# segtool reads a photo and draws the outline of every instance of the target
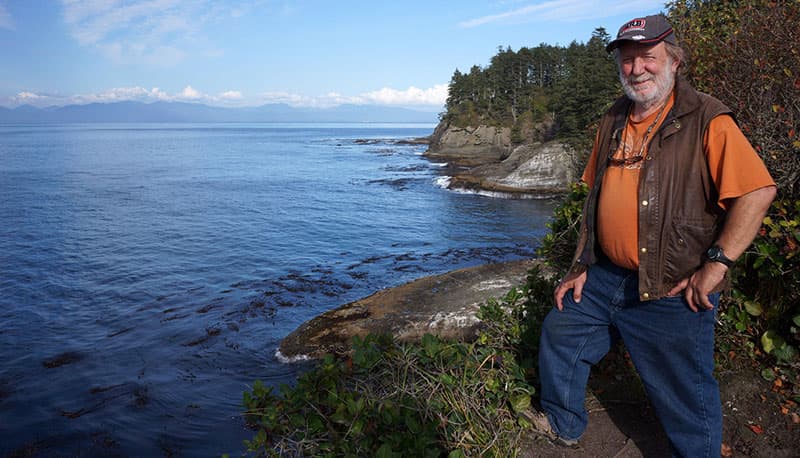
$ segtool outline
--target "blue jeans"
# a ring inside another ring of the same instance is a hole
[[[617,336],[621,337],[642,380],[649,398],[672,446],[673,456],[692,457],[719,457],[721,444],[722,418],[718,384],[713,375],[715,311],[719,300],[719,293],[709,296],[715,310],[692,313],[683,297],[671,297],[645,302],[639,301],[637,273],[616,266],[607,261],[590,267],[580,303],[574,303],[571,290],[565,295],[563,312],[553,308],[544,320],[540,342],[539,361],[542,406],[558,436],[568,439],[579,439],[586,427],[589,418],[584,406],[585,391],[591,367],[606,355]]]

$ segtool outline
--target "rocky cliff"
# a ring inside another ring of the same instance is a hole
[[[465,127],[458,127],[445,123],[440,123],[432,134],[429,149],[425,154],[429,159],[451,162],[458,166],[467,167],[473,167],[501,161],[511,153],[511,129],[491,126]]]
[[[524,135],[532,140],[522,144],[512,144],[511,128],[504,127],[480,126],[475,128],[453,126],[440,122],[430,139],[429,149],[424,155],[430,159],[449,163],[452,175],[448,187],[452,189],[465,189],[542,195],[564,193],[568,184],[577,179],[576,154],[569,146],[560,142],[533,140],[543,138],[550,127],[543,123]]]

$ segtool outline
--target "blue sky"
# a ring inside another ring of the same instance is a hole
[[[466,71],[473,65],[487,65],[499,46],[515,49],[544,43],[566,45],[575,40],[586,43],[595,27],[605,27],[612,36],[627,19],[664,11],[664,0],[538,0],[438,1],[259,0],[0,0],[0,106],[13,107],[23,104],[45,106],[128,100],[150,101],[187,101],[226,106],[251,106],[269,103],[286,103],[296,106],[331,106],[344,103],[394,105],[439,112],[446,97],[447,85],[455,69]]]

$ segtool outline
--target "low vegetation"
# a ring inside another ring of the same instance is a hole
[[[428,334],[417,344],[401,344],[386,336],[369,336],[364,339],[354,338],[352,354],[342,359],[329,355],[313,370],[302,375],[294,387],[283,386],[278,393],[258,382],[244,396],[247,422],[259,431],[247,444],[248,450],[257,456],[281,456],[468,457],[512,457],[517,455],[521,438],[530,426],[519,413],[530,407],[535,377],[534,362],[541,318],[550,308],[553,285],[536,271],[532,271],[525,286],[514,288],[503,299],[490,301],[478,312],[486,327],[475,342],[468,343],[445,341]]]

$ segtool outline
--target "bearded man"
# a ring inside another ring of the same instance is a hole
[[[718,384],[713,376],[714,326],[720,291],[726,286],[727,271],[753,240],[777,189],[765,166],[737,126],[731,111],[716,99],[693,89],[679,74],[686,61],[668,21],[662,14],[633,20],[623,25],[606,50],[614,52],[624,93],[602,118],[583,179],[591,188],[583,210],[581,231],[573,266],[555,290],[555,306],[543,322],[539,358],[542,410],[532,415],[536,429],[565,445],[575,445],[587,426],[588,416],[583,403],[590,367],[599,361],[619,337],[623,340],[676,457],[720,457],[722,418]]]

